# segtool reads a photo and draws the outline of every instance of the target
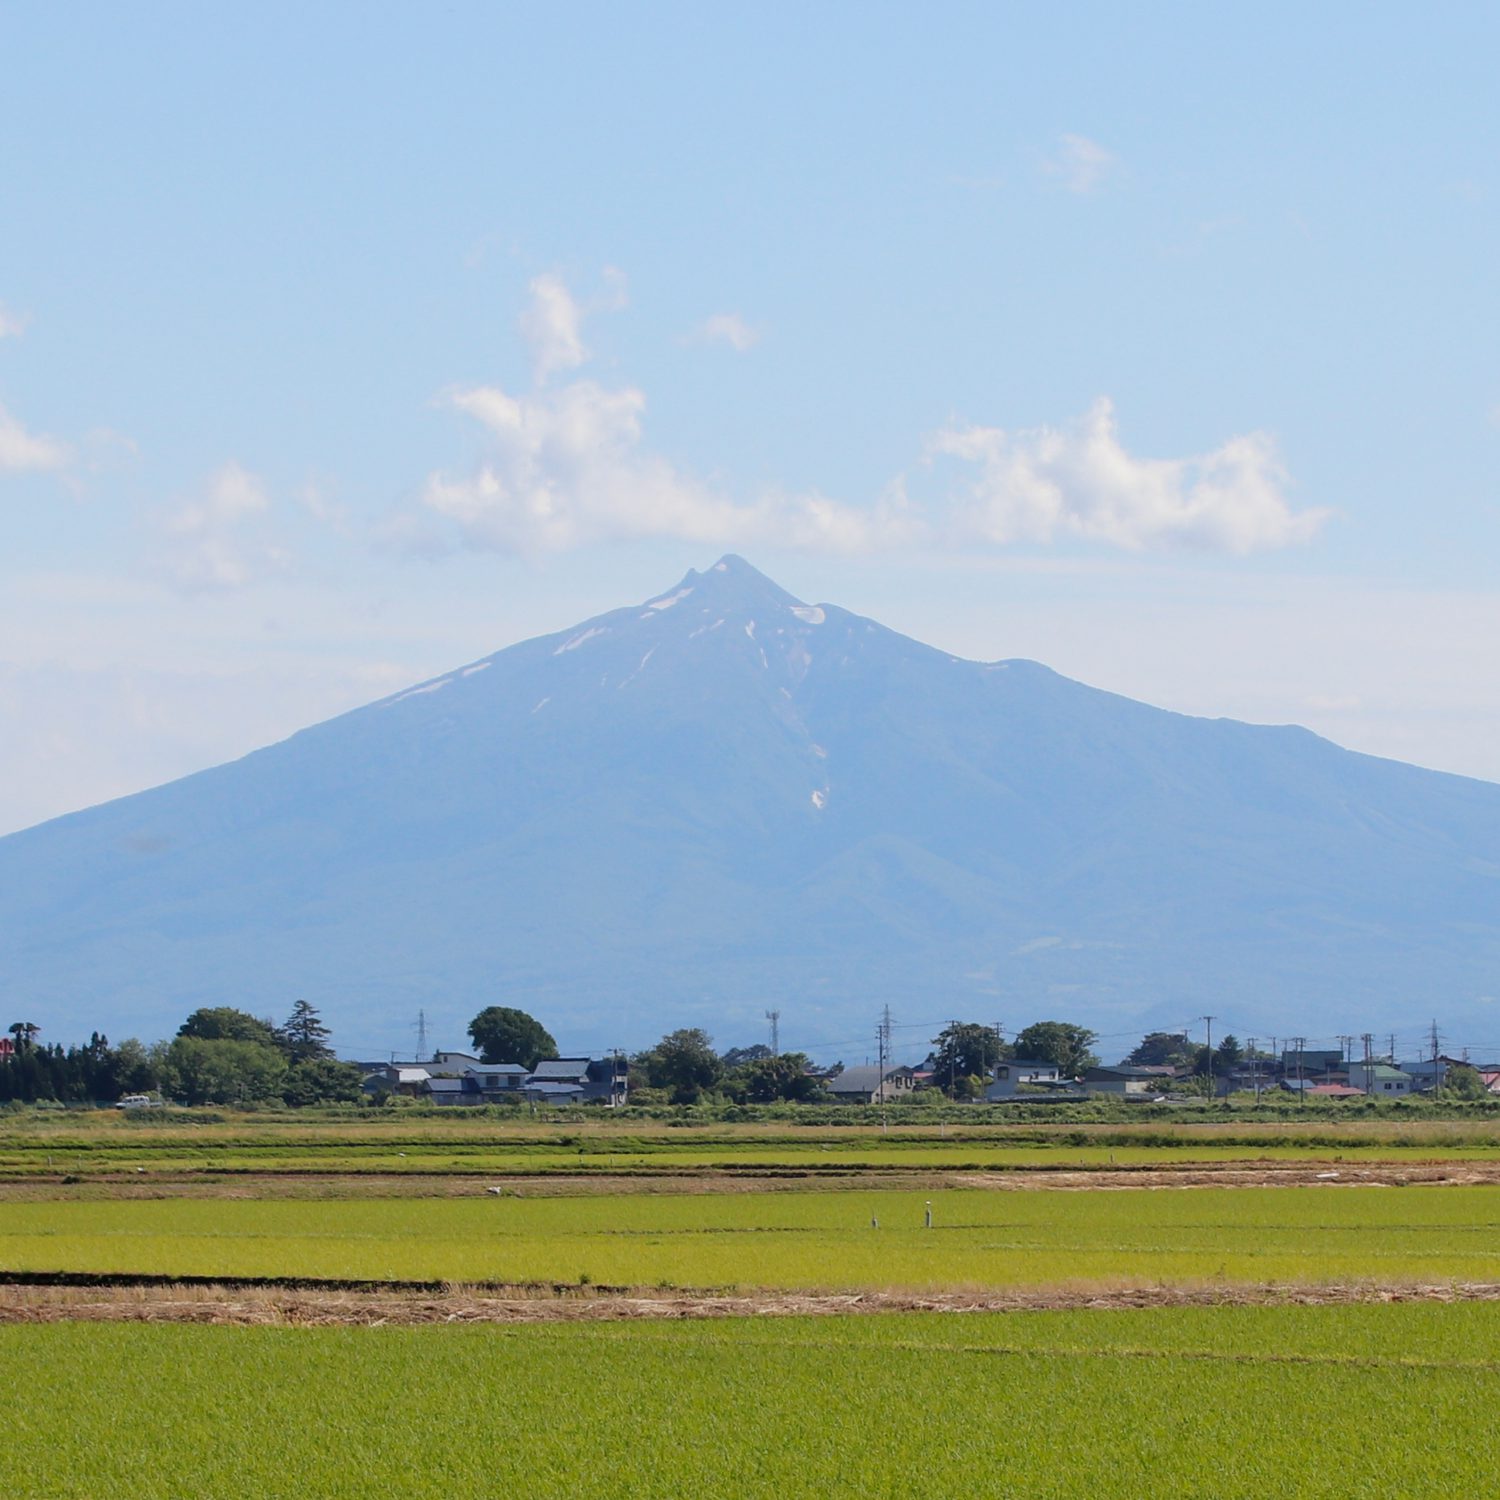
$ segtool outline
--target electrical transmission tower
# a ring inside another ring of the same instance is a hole
[[[427,1045],[427,1024],[425,1016],[425,1009],[419,1009],[419,1014],[415,1027],[417,1034],[417,1055],[419,1062],[428,1060]]]

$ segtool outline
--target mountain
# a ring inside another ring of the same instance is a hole
[[[1108,1036],[1214,1013],[1219,1034],[1413,1030],[1434,1016],[1480,1037],[1500,982],[1500,787],[1350,753],[1304,730],[1183,717],[1081,685],[1027,660],[971,663],[830,605],[804,605],[737,557],[727,557],[652,600],[510,648],[212,770],[0,839],[0,997],[49,1036],[169,1034],[192,1006],[224,1002],[279,1017],[301,996],[319,1006],[342,1044],[361,1050],[403,1045],[422,1006],[452,1045],[475,1010],[498,1001],[535,1011],[566,1044],[640,1046],[676,1025],[703,1024],[724,1044],[760,1040],[773,1005],[787,1045],[856,1058],[887,1003],[918,1054],[945,1019],[1079,1019]]]

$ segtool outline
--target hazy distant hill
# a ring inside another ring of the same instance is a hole
[[[1238,1033],[1409,1028],[1435,1013],[1453,1027],[1487,1027],[1488,996],[1500,995],[1500,787],[1349,753],[1303,730],[1186,718],[1079,685],[1029,661],[973,664],[828,605],[806,607],[734,556],[655,599],[519,645],[213,770],[0,839],[0,1005],[61,1040],[100,1024],[113,1035],[167,1033],[192,1005],[221,1001],[280,1016],[297,996],[313,1000],[348,1044],[399,1043],[419,1005],[456,1024],[495,1000],[536,1009],[560,1035],[633,1047],[678,1024],[705,1023],[723,1043],[761,1039],[763,1008],[780,1006],[784,1042],[854,1055],[887,1001],[901,1020],[1080,1018],[1106,1034],[1213,1013]]]

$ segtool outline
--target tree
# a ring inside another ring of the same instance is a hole
[[[1076,1024],[1056,1021],[1039,1021],[1019,1032],[1013,1043],[1013,1053],[1017,1058],[1054,1063],[1064,1077],[1073,1077],[1098,1064],[1097,1056],[1089,1049],[1096,1038],[1095,1033]]]
[[[1136,1066],[1170,1066],[1179,1068],[1190,1064],[1194,1057],[1194,1050],[1186,1037],[1180,1033],[1166,1032],[1151,1032],[1126,1056],[1125,1063]]]
[[[1214,1052],[1214,1067],[1216,1074],[1223,1075],[1237,1067],[1244,1060],[1244,1049],[1233,1034],[1226,1034]]]
[[[315,1060],[332,1058],[333,1052],[327,1041],[332,1033],[321,1022],[318,1010],[306,1001],[299,999],[295,1003],[291,1013],[277,1033],[280,1046],[294,1065]]]
[[[1472,1066],[1460,1063],[1452,1065],[1448,1070],[1442,1086],[1442,1093],[1451,1098],[1470,1100],[1487,1099],[1489,1094],[1481,1074]]]
[[[164,1083],[170,1092],[190,1104],[242,1104],[268,1102],[280,1098],[288,1072],[286,1060],[276,1048],[255,1041],[178,1035],[167,1051]]]
[[[930,1065],[936,1083],[950,1094],[956,1094],[959,1080],[987,1076],[1003,1058],[1005,1050],[995,1028],[978,1023],[955,1023],[944,1029],[934,1041],[936,1049],[931,1056]],[[973,1091],[966,1088],[965,1093],[971,1095]]]
[[[362,1088],[363,1076],[358,1066],[328,1057],[315,1057],[294,1064],[288,1071],[282,1091],[283,1100],[292,1107],[329,1103],[361,1102],[364,1097]]]
[[[747,1064],[770,1059],[773,1055],[770,1047],[762,1042],[745,1047],[729,1048],[721,1057],[722,1066],[727,1071],[737,1070]]]
[[[763,1048],[765,1055],[752,1059],[725,1073],[724,1082],[726,1091],[739,1103],[809,1102],[823,1096],[825,1091],[821,1080],[809,1075],[810,1059],[802,1052],[771,1056],[768,1048]]]
[[[531,1071],[541,1059],[552,1059],[558,1056],[557,1046],[553,1038],[538,1021],[524,1011],[504,1006],[490,1006],[480,1012],[470,1023],[468,1031],[474,1045],[480,1049],[481,1060],[487,1063],[516,1063]]]
[[[213,1007],[202,1007],[192,1012],[179,1029],[177,1035],[181,1038],[192,1038],[209,1041],[242,1041],[275,1048],[279,1043],[277,1030],[270,1021],[257,1018],[244,1011],[228,1006]]]
[[[650,1087],[669,1089],[673,1103],[692,1103],[719,1082],[723,1071],[721,1061],[713,1049],[711,1037],[700,1028],[683,1028],[666,1035],[653,1049],[638,1060],[645,1067]]]

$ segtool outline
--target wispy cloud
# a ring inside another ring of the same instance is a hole
[[[694,328],[692,336],[694,342],[712,344],[724,344],[739,352],[745,352],[759,342],[761,333],[736,312],[712,314]]]
[[[285,568],[290,560],[288,552],[268,537],[262,524],[272,504],[261,480],[231,460],[210,476],[200,493],[160,520],[160,529],[167,543],[160,560],[161,570],[173,584],[190,592],[236,590]]]
[[[52,438],[31,433],[0,404],[0,472],[59,469],[69,461],[69,449]]]
[[[531,351],[535,376],[539,383],[544,383],[553,375],[580,367],[590,357],[582,339],[582,310],[561,278],[552,272],[533,278],[530,284],[531,301],[520,317],[521,332]]]
[[[1067,191],[1082,195],[1094,192],[1117,170],[1118,160],[1114,153],[1086,136],[1066,132],[1060,137],[1055,151],[1044,163],[1044,172],[1058,180]]]
[[[0,339],[11,337],[18,337],[24,332],[26,325],[26,319],[8,309],[4,304],[0,302]]]
[[[610,387],[587,377],[549,383],[558,365],[539,362],[536,386],[521,395],[491,385],[454,390],[442,400],[482,425],[487,442],[481,461],[469,472],[436,471],[427,477],[417,509],[391,519],[384,538],[410,550],[431,553],[448,544],[527,555],[615,539],[665,537],[717,545],[751,545],[851,554],[917,548],[938,552],[1076,540],[1130,551],[1183,545],[1236,554],[1308,541],[1328,517],[1325,510],[1294,511],[1286,497],[1287,477],[1270,437],[1257,433],[1231,438],[1209,452],[1176,458],[1147,458],[1130,453],[1121,441],[1111,401],[1102,397],[1081,419],[1058,426],[1015,430],[955,423],[932,436],[908,472],[895,476],[873,503],[854,504],[815,493],[776,491],[738,500],[651,450],[645,436],[646,394],[634,385]],[[527,318],[529,326],[549,327],[556,308],[569,309],[562,323],[582,351],[581,314],[562,284],[540,277]]]

